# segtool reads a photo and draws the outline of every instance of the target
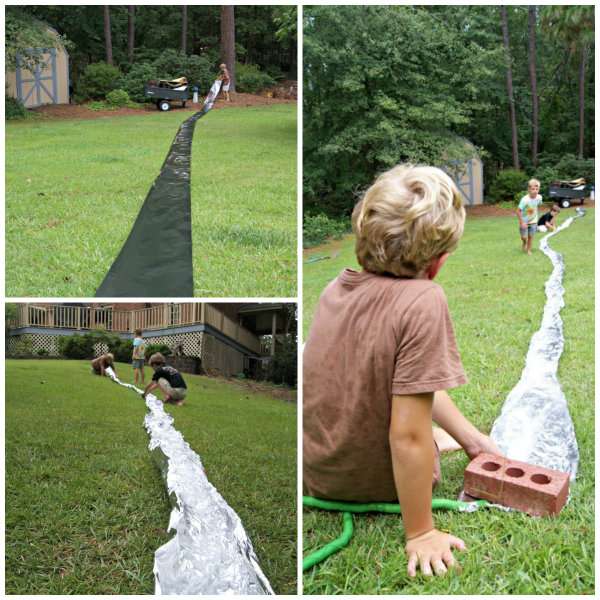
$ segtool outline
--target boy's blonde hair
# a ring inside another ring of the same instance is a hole
[[[162,365],[166,364],[166,360],[162,353],[157,352],[151,355],[149,361],[149,365],[151,366],[158,365]]]
[[[365,270],[379,274],[388,273],[398,276],[413,277],[423,272],[432,260],[455,249],[463,232],[465,212],[460,194],[452,179],[442,170],[434,167],[405,164],[397,166],[379,176],[354,209],[352,217],[353,230],[356,236],[356,253],[358,261]]]
[[[528,181],[528,187],[530,187],[532,185],[536,185],[539,187],[541,187],[541,185],[540,181],[534,178],[533,178]]]

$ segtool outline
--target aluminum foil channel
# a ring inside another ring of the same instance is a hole
[[[181,594],[195,595],[220,594],[253,595],[275,594],[259,565],[256,555],[239,517],[207,479],[200,458],[173,426],[173,419],[164,409],[163,403],[154,395],[148,394],[146,398],[147,414],[143,422],[150,437],[149,448],[163,475],[173,507],[167,531],[175,530],[175,535],[155,552],[154,575],[156,595]],[[109,367],[106,372],[113,381],[139,394],[143,391],[131,384],[122,383]]]
[[[573,423],[557,375],[557,371],[564,344],[563,327],[560,311],[565,304],[563,299],[564,291],[562,284],[564,269],[563,256],[549,247],[549,240],[572,224],[574,220],[585,215],[584,209],[576,209],[577,215],[568,219],[558,228],[541,239],[539,247],[550,259],[553,265],[553,270],[545,285],[546,300],[541,327],[532,337],[521,378],[506,399],[499,416],[492,427],[491,436],[503,453],[509,458],[569,473],[573,481],[576,477],[579,455]]]

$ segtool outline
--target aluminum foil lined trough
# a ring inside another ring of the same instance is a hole
[[[572,224],[575,219],[584,216],[585,210],[577,208],[577,216],[568,218],[557,230],[543,237],[540,242],[540,249],[552,260],[553,270],[545,285],[547,299],[540,328],[532,337],[521,379],[507,397],[500,415],[493,425],[491,437],[507,457],[548,468],[570,473],[572,481],[576,477],[579,455],[573,423],[557,375],[559,361],[564,345],[563,327],[560,311],[565,304],[563,299],[564,291],[562,283],[564,271],[563,256],[549,247],[549,240]]]
[[[251,543],[238,516],[208,480],[199,457],[173,426],[173,419],[164,409],[163,403],[151,393],[146,398],[147,413],[144,424],[150,438],[149,449],[160,467],[173,506],[167,531],[177,531],[171,540],[156,550],[154,563],[155,591],[156,595],[183,594],[192,595],[225,594],[246,595],[275,594],[261,569]],[[122,383],[109,367],[106,372],[113,381],[140,394],[141,390],[131,384]]]

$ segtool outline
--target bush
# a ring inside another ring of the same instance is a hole
[[[97,340],[89,334],[81,335],[75,334],[68,336],[62,336],[58,338],[58,345],[60,354],[69,359],[90,359],[94,357],[94,346]]]
[[[118,68],[102,61],[97,63],[93,63],[87,66],[79,80],[77,88],[77,92],[80,97],[87,99],[100,99],[105,98],[107,94],[116,88],[121,74]]]
[[[595,185],[595,159],[580,159],[573,155],[564,155],[555,166],[555,168],[560,175],[560,179],[570,180],[582,177],[585,178],[587,184]]]
[[[303,234],[303,243],[304,247],[311,247],[322,243],[329,238],[340,239],[344,233],[348,232],[352,228],[348,219],[338,220],[332,219],[323,214],[307,215],[304,217]]]
[[[116,89],[106,94],[106,102],[110,105],[116,107],[121,107],[126,106],[130,103],[130,99],[128,93],[124,90],[120,89]]]
[[[275,79],[267,73],[261,71],[257,65],[236,63],[236,70],[235,74],[236,82],[236,89],[238,92],[255,93],[272,86],[276,83]]]
[[[291,339],[286,339],[280,349],[278,349],[269,366],[268,379],[277,384],[286,384],[292,387],[297,386],[297,344],[295,340]]]
[[[159,352],[163,354],[165,357],[172,354],[170,347],[165,344],[150,344],[146,346],[145,355],[145,359],[148,360],[152,354]]]
[[[33,344],[31,339],[28,337],[19,339],[15,344],[12,351],[12,356],[31,356],[33,353]]]
[[[515,194],[520,194],[520,197],[527,193],[527,184],[528,178],[526,174],[522,171],[514,169],[506,169],[499,172],[495,179],[490,186],[490,195],[493,202],[498,202],[515,198]]]
[[[37,355],[40,357],[44,357],[49,356],[49,351],[46,349],[42,348],[37,351]]]
[[[9,120],[27,118],[30,114],[21,101],[17,99],[10,96],[5,96],[5,119]]]
[[[150,101],[144,94],[144,86],[148,80],[157,79],[157,73],[152,63],[142,63],[134,64],[128,73],[123,75],[118,79],[117,84],[118,88],[124,90],[128,95],[130,99],[139,102]]]
[[[211,64],[206,57],[195,55],[186,55],[171,49],[167,49],[152,63],[156,73],[155,77],[161,79],[177,78],[182,76],[187,78],[190,85],[198,85],[202,91],[207,91],[212,84],[216,75],[216,70],[211,67]]]

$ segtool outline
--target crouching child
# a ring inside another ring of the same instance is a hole
[[[459,192],[450,177],[438,168],[406,165],[394,168],[380,176],[353,210],[352,222],[356,240],[356,255],[363,271],[346,269],[322,292],[305,348],[303,378],[303,474],[305,494],[321,498],[354,502],[400,502],[405,535],[408,574],[441,575],[456,564],[452,549],[466,549],[463,540],[435,528],[431,507],[432,487],[440,477],[432,420],[444,430],[473,458],[484,451],[500,454],[495,444],[462,415],[445,390],[467,383],[458,351],[445,295],[440,285],[432,282],[463,234],[465,212]]]
[[[164,402],[182,406],[187,393],[187,386],[181,374],[175,368],[166,365],[165,357],[160,353],[154,353],[149,360],[149,365],[153,368],[154,372],[152,380],[144,390],[143,395],[144,399],[148,393],[156,388],[160,389],[164,396]]]
[[[106,372],[106,368],[111,367],[116,376],[116,370],[114,364],[114,355],[111,353],[106,353],[96,358],[91,361],[91,367],[92,373],[101,376],[105,376]]]

